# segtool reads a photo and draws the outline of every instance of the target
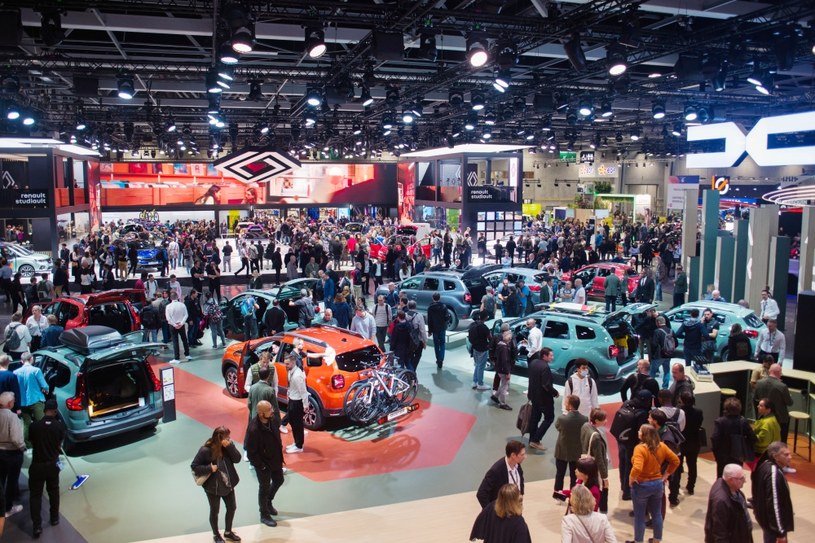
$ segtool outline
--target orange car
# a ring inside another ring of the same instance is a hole
[[[270,349],[278,378],[278,401],[283,404],[287,403],[287,372],[283,362],[285,356],[293,351],[295,339],[303,340],[303,351],[307,354],[329,354],[324,357],[303,357],[309,400],[305,408],[304,420],[306,428],[316,430],[322,427],[327,417],[344,416],[344,398],[348,389],[355,381],[364,378],[372,365],[382,365],[385,361],[385,356],[374,341],[364,339],[361,335],[342,328],[318,325],[311,328],[294,330],[263,338],[232,344],[226,348],[222,361],[222,373],[227,391],[234,397],[245,397],[247,392],[244,386],[249,368],[258,361],[261,353]],[[331,348],[334,352],[334,361],[330,360]]]

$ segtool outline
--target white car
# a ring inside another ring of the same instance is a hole
[[[36,274],[47,272],[51,272],[53,265],[50,257],[36,253],[21,245],[13,243],[4,242],[0,242],[0,256],[8,260],[13,271],[21,273],[22,277],[28,278]]]

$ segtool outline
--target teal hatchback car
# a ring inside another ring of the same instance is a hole
[[[677,331],[685,320],[689,319],[691,309],[698,309],[700,318],[705,309],[711,309],[720,326],[716,341],[715,358],[726,361],[729,355],[727,347],[732,325],[736,323],[740,324],[746,336],[750,339],[751,347],[751,352],[754,352],[760,332],[766,326],[752,310],[736,304],[702,300],[687,303],[667,311],[665,315],[668,320],[673,331]],[[677,342],[677,350],[682,352],[682,341],[680,338]]]
[[[77,443],[96,440],[143,428],[154,428],[163,415],[161,384],[147,358],[165,348],[161,343],[140,343],[141,331],[124,336],[112,328],[94,325],[71,329],[62,333],[60,337],[63,346],[46,348],[33,353],[35,365],[42,370],[49,389],[49,396],[57,400],[59,413],[67,428],[65,447],[69,448]]]
[[[528,338],[527,319],[533,318],[543,333],[543,346],[553,349],[554,359],[550,366],[555,384],[562,384],[575,370],[575,362],[579,357],[589,361],[589,370],[598,385],[598,391],[603,394],[612,394],[619,391],[626,376],[635,369],[640,338],[635,332],[632,321],[653,304],[632,304],[609,315],[602,313],[585,314],[560,308],[556,310],[546,310],[533,313],[526,317],[504,321],[499,318],[490,324],[493,334],[497,334],[504,322],[508,322],[518,348],[517,367],[527,367],[527,352],[525,346],[520,343]]]

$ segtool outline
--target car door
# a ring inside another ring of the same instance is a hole
[[[247,294],[241,294],[228,301],[226,315],[226,331],[238,335],[243,333],[244,320],[240,309],[243,302],[246,298]]]
[[[573,286],[576,279],[581,279],[583,285],[587,290],[591,288],[595,276],[597,271],[597,267],[586,267],[575,273],[572,278],[572,282]]]
[[[571,359],[572,340],[572,336],[568,322],[555,317],[547,316],[543,328],[543,345],[553,349],[554,359],[551,367],[553,372],[563,374],[566,366]]]
[[[75,328],[84,325],[82,313],[79,303],[72,299],[63,299],[56,314],[60,325],[67,329]]]
[[[51,356],[44,354],[38,353],[34,355],[34,365],[40,369],[48,386],[47,398],[55,397],[55,392],[62,389],[66,389],[60,394],[56,395],[60,400],[62,395],[72,395],[73,391],[68,386],[71,382],[73,373],[70,367],[61,361]]]
[[[410,300],[416,300],[422,288],[424,277],[422,276],[405,279],[399,286],[400,295],[403,293]]]
[[[418,293],[416,299],[418,309],[424,311],[427,309],[432,302],[432,297],[435,292],[440,292],[442,289],[442,284],[439,278],[433,277],[425,277],[421,289]]]
[[[502,283],[504,272],[502,271],[495,271],[485,274],[483,277],[487,284],[493,287],[494,290],[497,290]]]
[[[596,299],[604,299],[605,295],[605,280],[613,271],[613,269],[604,267],[597,268],[597,272],[588,290],[587,296]]]

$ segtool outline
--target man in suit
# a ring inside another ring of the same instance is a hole
[[[526,457],[526,451],[523,442],[513,440],[508,442],[505,448],[505,457],[495,462],[486,473],[477,491],[477,498],[482,508],[497,499],[499,489],[506,484],[515,484],[519,489],[522,496],[524,492],[524,477],[521,465]]]
[[[531,361],[528,372],[529,388],[527,395],[532,407],[529,423],[530,436],[529,441],[529,446],[540,451],[547,450],[540,442],[548,429],[554,421],[554,399],[560,395],[553,385],[551,371],[549,365],[553,360],[553,351],[547,347],[543,347],[540,351],[539,356]],[[537,425],[543,415],[543,423],[539,426]]]
[[[570,480],[570,488],[574,487],[576,481],[575,466],[582,453],[581,431],[584,424],[588,422],[588,418],[579,412],[581,400],[577,395],[568,395],[565,399],[564,405],[568,411],[556,419],[555,426],[559,433],[555,449],[556,471],[554,491],[562,491],[567,466],[569,468]]]
[[[604,288],[605,308],[606,312],[612,311],[616,311],[616,300],[621,288],[621,281],[613,271],[604,279]]]
[[[636,301],[644,303],[652,303],[655,293],[655,283],[653,277],[653,273],[650,268],[646,268],[644,276],[639,280],[636,291]]]
[[[776,363],[771,365],[768,371],[768,377],[762,379],[757,382],[755,392],[755,398],[765,398],[770,400],[774,406],[776,411],[776,417],[780,426],[781,434],[781,441],[786,443],[790,426],[789,408],[793,403],[788,386],[781,380],[782,374],[782,366]]]
[[[548,275],[545,281],[541,288],[540,295],[540,303],[549,303],[554,301],[554,296],[553,277]]]

